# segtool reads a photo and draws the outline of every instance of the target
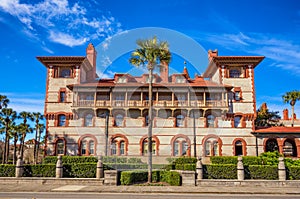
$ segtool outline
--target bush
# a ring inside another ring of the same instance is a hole
[[[127,163],[127,158],[125,157],[107,156],[104,156],[103,159],[103,163]]]
[[[210,156],[211,163],[214,164],[237,164],[237,156],[212,156],[211,158]]]
[[[63,164],[68,164],[89,163],[97,163],[98,160],[97,157],[93,156],[62,156],[62,160]],[[57,160],[57,156],[48,156],[44,158],[42,163],[45,164],[56,164]]]
[[[236,164],[211,164],[205,166],[206,170],[205,173],[207,173],[203,176],[206,176],[207,174],[208,179],[237,179],[237,168]]]
[[[24,171],[23,176],[26,177],[55,177],[56,173],[56,165],[54,164],[39,164],[37,165],[24,165]]]
[[[180,186],[181,184],[181,178],[180,174],[175,171],[160,171],[160,180],[161,182],[165,182],[172,186]]]
[[[184,170],[184,164],[175,164],[175,170]]]
[[[278,179],[278,166],[270,165],[250,165],[246,167],[245,168],[246,178],[255,179],[259,179],[274,180]]]
[[[286,167],[287,171],[287,179],[292,180],[300,180],[300,166],[288,166]]]
[[[184,166],[183,170],[194,171],[196,171],[196,164],[184,164]]]
[[[63,177],[67,177],[84,178],[95,178],[96,176],[96,172],[97,164],[95,163],[81,163],[77,164],[63,164]]]
[[[122,172],[121,173],[121,177],[120,179],[121,185],[130,185],[139,182],[146,182],[148,178],[148,172],[146,171],[124,171]]]
[[[0,177],[15,177],[15,165],[7,164],[0,164]]]
[[[175,161],[175,164],[190,164],[194,163],[194,165],[197,161],[197,159],[193,157],[179,157],[181,158],[177,158]]]
[[[244,156],[242,160],[244,165],[246,166],[249,165],[262,165],[263,162],[262,161],[261,157],[251,156]]]

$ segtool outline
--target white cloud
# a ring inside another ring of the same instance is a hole
[[[23,31],[27,36],[39,34],[38,36],[41,37],[39,33],[44,31],[48,32],[50,41],[72,47],[83,44],[90,39],[97,39],[101,37],[106,37],[114,34],[120,31],[120,23],[108,14],[108,16],[101,15],[98,17],[91,17],[87,14],[91,12],[96,8],[89,4],[79,5],[79,3],[70,4],[68,0],[44,0],[35,4],[25,3],[21,3],[20,0],[0,0],[0,11],[6,12],[15,17],[26,27],[27,31]],[[56,33],[58,29],[60,33]],[[86,7],[90,5],[90,8]]]
[[[105,70],[107,71],[101,72],[98,71],[97,73],[100,79],[102,79],[113,78],[115,74],[115,72],[109,70]]]
[[[71,35],[60,32],[56,32],[52,31],[50,33],[49,39],[57,43],[59,43],[68,46],[72,47],[74,46],[78,46],[84,44],[87,40],[87,38],[75,38]]]

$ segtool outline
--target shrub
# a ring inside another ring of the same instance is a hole
[[[121,185],[130,185],[139,182],[146,182],[148,178],[148,172],[146,171],[124,171],[122,172],[121,173],[121,177],[120,179]]]
[[[15,177],[15,165],[7,164],[0,164],[0,177]]]
[[[181,178],[180,174],[175,171],[161,171],[160,174],[160,181],[163,182],[167,182],[169,185],[174,186],[180,186],[181,184]]]
[[[261,157],[251,156],[244,156],[242,159],[243,163],[245,166],[248,165],[262,165],[263,162],[262,161]]]
[[[197,161],[197,159],[193,157],[179,157],[181,158],[177,158],[175,161],[175,164],[187,164],[196,163]]]
[[[250,165],[246,167],[245,168],[246,178],[255,179],[259,179],[274,180],[278,179],[278,168],[276,164],[276,166],[272,165]]]
[[[62,160],[63,164],[68,164],[89,163],[96,163],[98,161],[97,157],[93,156],[62,156]],[[57,160],[57,156],[48,156],[43,159],[43,164],[56,164]]]
[[[166,160],[171,164],[175,164],[175,162],[177,158],[171,157],[166,158]]]
[[[237,164],[237,156],[212,156],[211,158],[210,156],[211,163],[214,164]]]
[[[140,164],[143,163],[140,158],[129,158],[128,160],[127,158],[127,163],[136,163]]]
[[[96,163],[81,163],[77,164],[63,164],[63,177],[67,177],[84,178],[95,178],[96,176]]]
[[[287,179],[292,180],[300,180],[300,166],[288,166],[286,167],[287,171]]]
[[[184,170],[184,164],[175,164],[175,170]]]
[[[103,163],[127,163],[127,158],[125,157],[108,156],[104,156],[106,157],[103,157]]]
[[[206,165],[206,171],[208,179],[237,179],[237,168],[236,164],[209,164],[211,165]]]
[[[56,165],[54,164],[39,164],[37,165],[24,165],[24,171],[23,176],[26,177],[55,177],[56,173]]]
[[[184,169],[182,170],[196,171],[196,164],[184,164]]]

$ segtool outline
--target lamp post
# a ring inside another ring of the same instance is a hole
[[[193,142],[194,148],[194,157],[196,158],[197,157],[196,154],[196,127],[195,122],[196,124],[195,119],[195,110],[193,110],[193,129],[194,143]]]
[[[108,154],[108,132],[109,118],[109,114],[110,113],[106,112],[105,119],[105,156],[109,155]]]

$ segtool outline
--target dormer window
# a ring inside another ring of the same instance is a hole
[[[235,68],[234,69],[230,69],[229,72],[229,77],[232,78],[240,78],[241,74],[241,71],[239,69]]]
[[[71,76],[71,69],[69,68],[61,68],[60,71],[59,77],[64,78],[72,77]]]
[[[156,80],[155,76],[152,76],[152,83],[155,83],[156,81]],[[149,76],[147,76],[146,79],[146,83],[149,83]]]
[[[127,83],[127,77],[126,76],[122,76],[118,78],[117,83]]]
[[[176,79],[176,83],[186,83],[186,80],[184,76],[177,76]]]

